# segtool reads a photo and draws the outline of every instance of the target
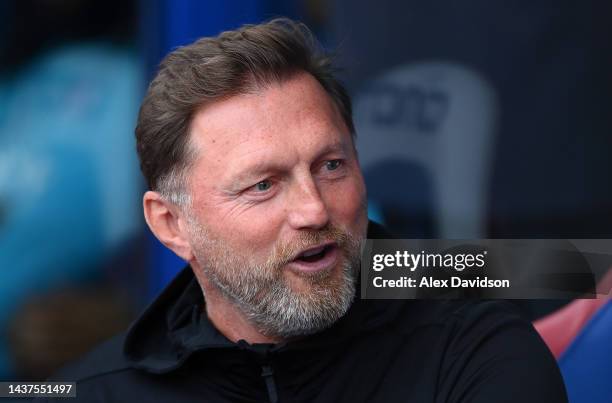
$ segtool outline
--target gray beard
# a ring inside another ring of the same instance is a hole
[[[288,338],[312,334],[328,328],[347,312],[354,298],[356,290],[356,276],[352,265],[346,262],[343,266],[338,287],[325,286],[322,282],[313,286],[308,293],[296,293],[283,281],[253,284],[240,288],[226,282],[222,279],[212,270],[204,269],[210,280],[221,292],[228,299],[236,304],[250,322],[264,335],[273,337]]]
[[[238,256],[227,249],[221,241],[212,239],[198,222],[191,222],[194,253],[206,278],[229,301],[239,308],[246,318],[262,335],[279,338],[290,338],[313,334],[328,328],[348,311],[356,294],[356,287],[360,266],[360,249],[362,240],[354,238],[336,229],[319,231],[307,235],[302,243],[311,245],[331,238],[336,241],[343,256],[342,267],[337,267],[331,270],[309,274],[299,274],[308,285],[307,292],[295,292],[287,283],[283,276],[282,270],[292,252],[286,250],[277,253],[263,264],[257,264],[242,255]]]

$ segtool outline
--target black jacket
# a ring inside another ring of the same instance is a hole
[[[74,365],[62,371],[51,380],[77,381],[77,402],[84,402],[351,402],[410,402],[414,403],[445,402],[515,402],[562,403],[567,401],[564,386],[554,359],[529,322],[522,318],[511,303],[502,301],[380,300],[356,300],[347,314],[328,330],[296,342],[277,345],[250,345],[244,341],[233,343],[220,334],[207,319],[201,290],[190,269],[186,267],[126,333],[105,343]],[[369,238],[381,237],[376,226],[370,225]]]

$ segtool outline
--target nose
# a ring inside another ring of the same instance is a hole
[[[325,227],[329,221],[329,216],[327,207],[312,177],[308,176],[298,181],[292,190],[287,209],[288,213],[287,217],[289,224],[292,228],[300,230],[307,229],[319,229]]]

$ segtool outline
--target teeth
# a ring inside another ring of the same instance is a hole
[[[301,255],[303,257],[308,257],[321,253],[324,249],[325,247],[323,246],[306,252]]]

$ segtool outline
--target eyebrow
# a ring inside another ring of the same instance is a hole
[[[281,164],[271,162],[267,160],[260,160],[244,168],[232,178],[229,187],[232,191],[238,191],[243,189],[241,187],[252,184],[258,177],[274,172],[278,173],[286,170],[286,167]],[[351,146],[339,141],[326,146],[319,150],[313,161],[320,159],[326,155],[334,153],[341,153],[346,154],[347,148]]]

